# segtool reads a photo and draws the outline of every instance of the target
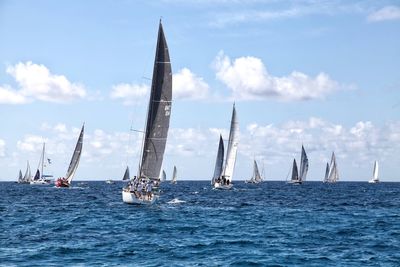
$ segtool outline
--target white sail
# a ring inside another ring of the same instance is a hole
[[[306,178],[309,166],[308,158],[303,145],[302,146],[301,157],[300,166],[300,170],[299,179],[301,182],[306,180]]]
[[[337,167],[336,158],[334,152],[332,152],[331,162],[330,163],[330,167],[328,175],[328,182],[333,183],[338,181],[339,179],[338,169]]]
[[[25,174],[23,178],[23,180],[24,182],[28,182],[28,184],[31,180],[31,171],[29,161],[27,161],[27,166]]]
[[[258,166],[256,161],[254,159],[254,181],[257,183],[262,182],[262,178],[259,171]]]
[[[18,183],[22,183],[23,182],[23,178],[21,170],[19,170]]]
[[[69,167],[67,173],[65,177],[68,181],[68,183],[71,183],[72,180],[79,164],[80,159],[82,151],[83,143],[84,128],[84,124],[83,124],[76,146],[73,153]]]
[[[172,183],[174,183],[174,185],[177,181],[177,170],[176,166],[174,166],[172,179],[171,182]]]
[[[378,166],[378,162],[376,160],[374,163],[373,176],[373,178],[368,182],[371,183],[378,183],[379,181],[378,170],[379,170]]]
[[[236,114],[235,105],[234,103],[233,108],[230,131],[226,158],[225,167],[223,175],[225,179],[229,181],[229,184],[232,180],[232,178],[234,170],[236,160],[238,144],[238,140],[239,126]]]
[[[166,177],[166,173],[163,169],[162,172],[161,182],[165,182],[167,178]]]

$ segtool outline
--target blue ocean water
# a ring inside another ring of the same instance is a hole
[[[300,186],[289,185],[282,182],[266,182],[261,185],[252,185],[235,181],[235,189],[230,191],[212,190],[208,181],[179,181],[177,185],[164,183],[159,204],[151,206],[135,206],[122,203],[121,196],[122,183],[108,184],[104,182],[73,182],[73,188],[60,189],[49,186],[33,186],[4,182],[0,183],[0,266],[28,266],[49,265],[82,266],[269,266],[400,266],[400,183],[386,183],[374,184],[351,182],[340,182],[336,184],[325,184],[317,182],[308,182]]]

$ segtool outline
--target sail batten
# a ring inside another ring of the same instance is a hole
[[[140,176],[147,177],[151,179],[159,179],[167,138],[169,127],[171,109],[172,95],[172,72],[168,48],[161,22],[160,21],[159,27],[154,66],[151,90],[146,122],[141,161],[139,173]]]

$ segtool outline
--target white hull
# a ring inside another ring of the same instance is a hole
[[[233,186],[232,184],[226,185],[222,185],[219,183],[214,183],[214,189],[226,190],[230,190]]]
[[[155,203],[158,198],[158,196],[153,194],[152,198],[150,199],[148,199],[146,195],[141,195],[140,199],[136,197],[135,194],[127,191],[122,190],[122,199],[124,203],[131,204],[151,204]]]
[[[372,179],[371,181],[370,179],[368,183],[379,183],[379,180]]]
[[[32,185],[49,185],[51,182],[49,180],[39,179],[40,180],[32,181],[29,183]]]
[[[302,181],[296,180],[292,180],[287,183],[291,184],[298,185],[302,184]]]

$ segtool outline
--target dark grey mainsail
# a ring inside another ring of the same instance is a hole
[[[329,168],[329,164],[327,161],[326,165],[326,169],[325,173],[324,182],[328,182]]]
[[[129,168],[128,165],[126,169],[122,180],[125,181],[129,180],[129,176],[130,176],[129,172]]]
[[[308,158],[303,145],[302,144],[301,158],[300,165],[300,169],[299,180],[301,181],[305,181],[307,174],[309,166]]]
[[[293,181],[297,181],[299,179],[298,174],[298,170],[296,161],[294,158],[292,170],[292,175],[291,180]]]
[[[79,137],[75,148],[69,165],[66,176],[65,177],[68,181],[68,183],[72,183],[71,182],[78,166],[80,159],[83,145],[84,127],[84,123],[81,129]]]
[[[224,156],[224,145],[223,140],[221,134],[220,136],[219,144],[218,149],[218,151],[216,159],[214,174],[212,180],[212,184],[214,184],[214,182],[222,173],[223,164]]]
[[[170,120],[172,93],[172,72],[168,48],[162,25],[160,20],[158,35],[155,60],[154,65],[152,83],[145,130],[143,149],[139,175],[143,177],[147,177],[151,179],[159,179],[160,171],[166,144]]]

